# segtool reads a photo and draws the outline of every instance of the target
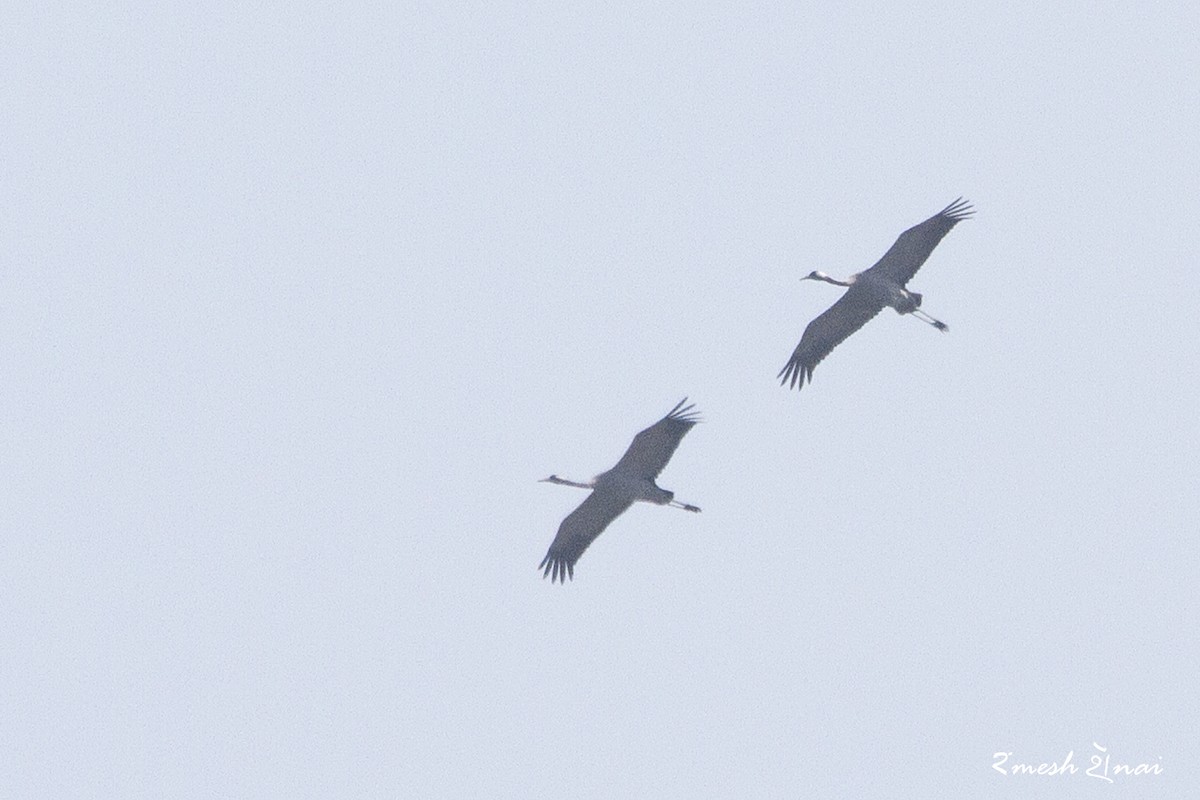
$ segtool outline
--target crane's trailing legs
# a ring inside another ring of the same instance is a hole
[[[680,508],[684,510],[698,513],[702,510],[696,506],[672,500],[667,504],[673,507]]]
[[[922,321],[926,322],[942,332],[948,331],[948,325],[932,317],[922,310],[918,308],[913,310],[911,313]]]

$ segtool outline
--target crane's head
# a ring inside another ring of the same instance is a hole
[[[539,482],[550,482],[555,483],[561,480],[556,474],[552,474],[552,475],[546,478],[540,480]]]
[[[814,270],[807,275],[800,279],[803,280],[826,280],[829,276],[825,273],[819,270]]]

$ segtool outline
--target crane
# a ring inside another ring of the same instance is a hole
[[[834,348],[878,314],[887,305],[901,314],[910,314],[944,332],[949,326],[921,311],[922,294],[908,291],[905,287],[945,235],[959,222],[973,215],[972,205],[960,197],[931,218],[903,232],[881,259],[869,269],[840,280],[816,269],[801,280],[818,280],[848,288],[839,300],[809,323],[791,357],[779,374],[781,385],[801,389],[807,379],[811,384],[813,370]]]
[[[591,494],[560,523],[557,534],[539,568],[544,569],[543,578],[550,575],[552,582],[564,582],[567,577],[573,578],[574,565],[588,547],[612,521],[623,513],[637,500],[671,506],[692,512],[700,512],[701,508],[674,500],[674,493],[657,486],[654,481],[673,455],[684,435],[700,420],[685,396],[664,418],[637,434],[624,454],[615,466],[586,483],[567,480],[552,474],[541,481],[591,490]]]

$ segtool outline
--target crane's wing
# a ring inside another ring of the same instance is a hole
[[[611,472],[625,472],[635,477],[654,480],[668,463],[684,435],[701,420],[693,410],[695,404],[684,406],[687,401],[686,396],[661,420],[637,434],[629,447],[618,463],[612,468]]]
[[[902,286],[914,276],[936,246],[959,221],[969,218],[974,212],[970,203],[959,198],[936,215],[902,233],[897,240],[881,259],[866,272],[893,280]]]
[[[605,529],[611,522],[629,508],[633,501],[631,497],[621,497],[612,492],[596,489],[572,512],[561,523],[556,536],[538,569],[544,568],[543,577],[551,576],[553,581],[565,582],[568,576],[573,580],[573,569],[575,564],[589,546]]]
[[[811,383],[813,370],[834,348],[878,314],[884,306],[863,292],[856,292],[853,285],[836,303],[809,323],[790,359],[778,375],[782,379],[781,384],[794,388],[802,388],[806,379]]]

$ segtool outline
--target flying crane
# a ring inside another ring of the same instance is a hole
[[[567,480],[552,475],[541,481],[591,490],[591,494],[560,523],[557,534],[539,568],[544,569],[543,577],[550,576],[552,582],[573,578],[574,566],[587,548],[611,522],[637,501],[667,505],[698,513],[701,508],[674,500],[674,493],[656,486],[655,480],[671,458],[684,435],[700,420],[685,396],[665,417],[636,435],[625,453],[615,466],[586,483]]]
[[[833,305],[809,323],[791,357],[779,374],[781,385],[801,389],[806,380],[811,383],[813,370],[834,348],[878,314],[887,305],[901,314],[910,314],[944,332],[949,326],[920,310],[922,295],[905,288],[939,242],[959,221],[969,218],[974,212],[969,203],[959,198],[936,215],[904,232],[878,262],[869,269],[840,280],[815,269],[802,280],[819,280],[848,288],[843,296]]]

